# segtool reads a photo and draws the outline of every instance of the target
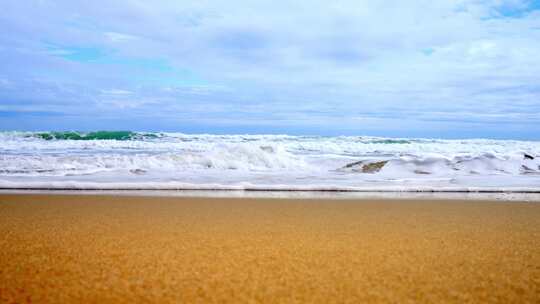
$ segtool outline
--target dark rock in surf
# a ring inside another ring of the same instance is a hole
[[[350,163],[344,166],[343,168],[352,168],[358,166],[359,166],[364,162],[362,161],[358,161],[356,162]]]
[[[388,161],[380,161],[378,162],[374,162],[366,164],[362,166],[362,173],[374,173],[378,172],[385,166]]]
[[[131,168],[130,173],[137,175],[141,175],[146,173],[146,170],[140,169],[132,169]]]
[[[534,160],[534,157],[528,154],[524,154],[524,159],[527,159]]]
[[[388,161],[366,162],[362,161],[358,161],[356,162],[350,163],[344,166],[342,169],[350,169],[355,172],[368,173],[374,173],[378,172],[385,166]]]

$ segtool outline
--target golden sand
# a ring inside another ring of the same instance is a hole
[[[302,303],[307,302],[329,303],[396,302],[501,302],[540,303],[540,203],[468,201],[342,200],[226,199],[204,198],[162,198],[93,196],[0,195],[0,301],[7,302],[67,303],[72,302],[108,302],[203,303],[226,302]]]

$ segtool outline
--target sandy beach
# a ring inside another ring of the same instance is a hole
[[[430,302],[467,302],[540,303],[540,203],[521,202],[443,200],[401,200],[379,199],[353,200],[205,198],[2,194],[0,198],[0,302],[13,303],[35,302],[42,303],[96,302],[219,303],[295,303]]]

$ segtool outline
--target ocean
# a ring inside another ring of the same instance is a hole
[[[530,141],[475,139],[458,140],[351,136],[325,137],[315,136],[265,135],[223,135],[114,131],[84,132],[0,132],[0,189],[106,189],[110,190],[133,189],[233,190],[372,191],[496,192],[540,192],[540,141]]]

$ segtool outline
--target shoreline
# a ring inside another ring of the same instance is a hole
[[[292,191],[274,190],[154,190],[96,190],[52,189],[0,189],[0,195],[70,195],[74,196],[81,195],[140,197],[168,197],[191,198],[242,198],[263,199],[267,198],[272,199],[305,199],[356,200],[389,199],[402,200],[459,200],[474,201],[483,200],[540,202],[540,193],[534,192],[501,192],[497,191],[489,192],[461,192],[443,191],[439,192],[435,191],[431,192],[421,191],[416,192],[410,191],[304,191],[296,190]]]
[[[434,186],[427,185],[401,186],[349,186],[311,185],[284,185],[280,184],[272,185],[261,185],[246,183],[242,183],[234,185],[218,184],[192,184],[180,182],[148,182],[141,184],[126,182],[111,183],[91,182],[53,182],[49,183],[41,182],[32,182],[18,183],[4,181],[0,186],[0,191],[5,190],[20,190],[81,191],[240,191],[263,192],[272,192],[276,191],[285,192],[338,192],[363,193],[367,192],[372,193],[413,193],[525,193],[540,194],[540,187],[536,186]]]

